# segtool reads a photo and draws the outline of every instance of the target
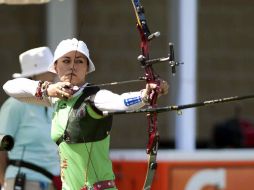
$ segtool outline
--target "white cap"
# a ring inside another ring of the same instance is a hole
[[[27,77],[29,77],[43,73],[48,72],[48,67],[52,61],[53,60],[53,56],[49,48],[47,47],[40,47],[32,49],[31,49],[19,55],[19,59],[21,67],[21,73],[15,73],[11,76],[13,76],[13,78]]]
[[[55,61],[56,61],[61,57],[67,53],[68,53],[72,51],[77,51],[85,55],[89,61],[88,73],[95,71],[95,67],[89,55],[89,51],[86,44],[82,41],[79,41],[75,38],[71,39],[67,39],[60,42],[57,47],[54,53],[54,57],[53,60],[48,69],[48,71],[55,73],[56,73],[56,71],[54,65]]]

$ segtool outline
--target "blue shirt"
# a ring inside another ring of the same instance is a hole
[[[27,162],[30,162],[37,165],[42,167],[50,172],[55,175],[59,175],[60,171],[60,167],[57,146],[53,141],[50,136],[51,126],[52,109],[41,106],[24,103],[17,100],[13,98],[8,98],[4,103],[1,108],[0,115],[0,134],[7,134],[13,136],[15,141],[14,147],[8,154],[9,159],[21,159]],[[26,173],[26,177],[28,180],[43,181],[47,182],[51,181],[48,178],[41,174],[32,170],[21,167],[21,172]],[[5,178],[15,178],[19,167],[9,166],[5,174]]]

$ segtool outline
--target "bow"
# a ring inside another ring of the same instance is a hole
[[[138,56],[138,60],[145,71],[144,79],[145,79],[147,84],[153,83],[158,85],[155,89],[151,91],[148,97],[149,103],[149,107],[156,110],[157,105],[157,101],[158,95],[160,91],[160,85],[161,81],[158,75],[155,74],[152,65],[155,63],[168,61],[170,66],[172,67],[172,73],[175,74],[175,67],[179,64],[174,61],[173,44],[169,44],[170,48],[170,52],[169,57],[164,58],[152,59],[149,58],[149,42],[159,36],[160,34],[159,32],[151,33],[147,24],[144,12],[144,7],[141,5],[140,0],[132,0],[132,2],[137,20],[137,28],[139,32],[141,40],[140,47],[141,51],[141,55]],[[149,157],[148,162],[148,167],[144,184],[143,189],[146,190],[151,189],[151,184],[152,184],[157,165],[156,159],[157,155],[159,140],[159,134],[157,126],[157,112],[147,112],[148,128],[148,141],[146,151]]]
[[[157,105],[157,100],[160,90],[161,92],[160,85],[161,81],[158,75],[154,71],[152,66],[156,63],[163,62],[168,62],[172,69],[172,73],[174,74],[176,70],[175,68],[179,63],[175,62],[174,59],[173,44],[170,43],[169,46],[170,50],[169,57],[166,57],[154,59],[149,59],[149,42],[157,37],[161,34],[159,32],[151,33],[148,27],[144,13],[144,9],[139,0],[131,0],[133,6],[137,21],[137,28],[139,32],[141,39],[140,47],[142,55],[138,56],[138,60],[145,72],[144,77],[142,77],[138,80],[125,81],[119,82],[115,82],[95,85],[98,86],[105,86],[118,84],[122,84],[139,81],[145,80],[147,84],[153,83],[158,85],[154,90],[152,90],[148,96],[149,104],[150,108],[156,109]],[[148,167],[144,184],[143,189],[146,190],[151,189],[151,184],[152,184],[157,165],[156,159],[157,155],[159,140],[159,134],[157,126],[157,112],[147,112],[148,128],[148,141],[146,151],[149,157],[148,163]],[[90,157],[90,153],[92,152],[92,145],[90,150],[86,147],[87,151],[89,154],[89,161],[93,162]],[[81,26],[80,30],[82,28],[82,24]],[[90,87],[95,86],[91,85]]]
[[[137,20],[137,26],[141,39],[140,47],[142,54],[137,58],[140,62],[142,67],[144,67],[145,71],[145,78],[147,84],[151,83],[155,83],[159,86],[160,80],[157,76],[155,76],[153,71],[152,64],[147,64],[146,60],[149,60],[149,39],[153,39],[157,35],[151,35],[150,31],[148,27],[144,13],[144,9],[141,5],[139,0],[132,0],[132,2],[136,16]],[[157,112],[147,113],[148,127],[148,142],[146,152],[149,156],[148,161],[148,166],[145,181],[142,189],[151,189],[151,186],[157,166],[157,162],[156,162],[159,140],[159,133],[157,127]],[[149,96],[150,102],[150,106],[154,108],[156,104],[158,96],[159,87],[151,92]]]

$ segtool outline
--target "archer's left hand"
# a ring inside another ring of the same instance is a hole
[[[158,96],[165,95],[168,93],[169,86],[167,82],[163,80],[158,84],[154,83],[152,83],[146,84],[146,87],[143,91],[142,89],[141,97],[142,95],[142,100],[145,102],[149,102],[150,98],[150,94],[154,91],[156,91],[158,94]]]
[[[166,95],[168,92],[169,86],[167,82],[163,80],[160,82],[159,93],[159,95]]]

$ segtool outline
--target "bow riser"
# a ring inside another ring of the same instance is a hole
[[[141,65],[145,70],[145,78],[147,84],[153,83],[157,84],[158,87],[150,92],[149,97],[149,103],[150,107],[155,108],[156,106],[159,91],[160,81],[155,74],[151,64],[146,64],[149,59],[149,39],[152,39],[151,34],[147,25],[144,13],[144,9],[141,5],[139,0],[132,0],[133,5],[135,12],[137,20],[137,26],[140,36],[141,40],[140,47],[142,55],[139,56],[138,59],[140,61]],[[157,127],[157,112],[147,113],[148,127],[148,136],[149,138],[146,151],[149,156],[148,168],[147,170],[146,179],[143,188],[146,190],[151,189],[151,186],[157,165],[156,161],[159,139],[159,135]]]

